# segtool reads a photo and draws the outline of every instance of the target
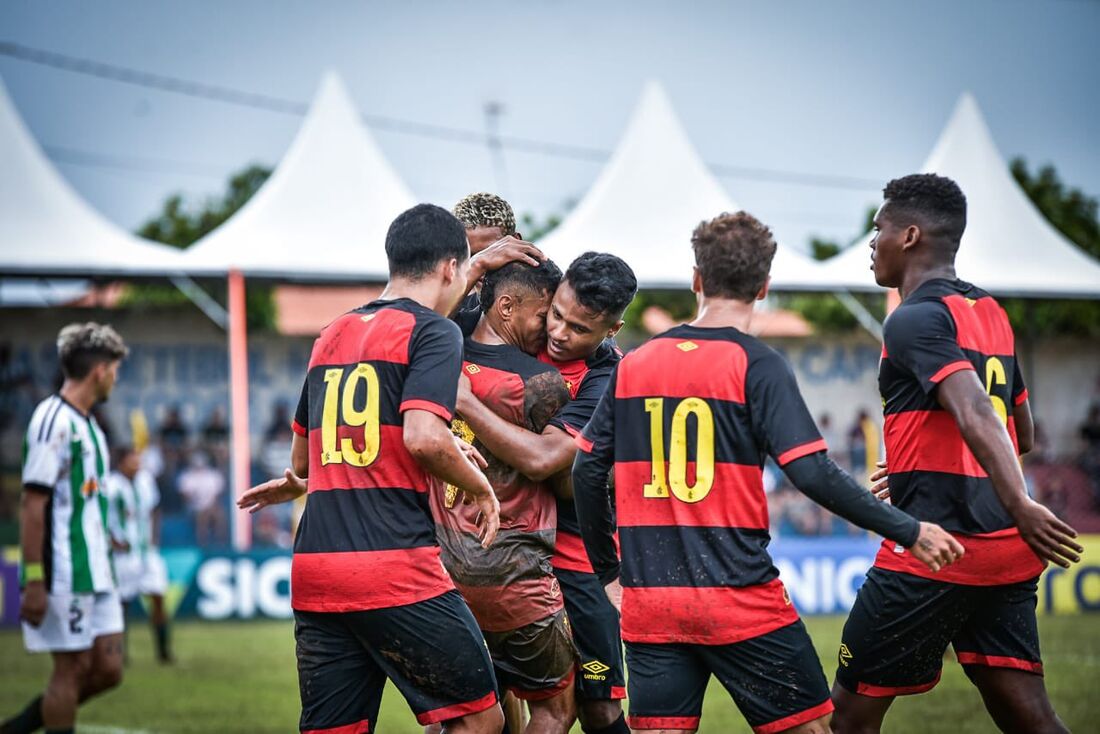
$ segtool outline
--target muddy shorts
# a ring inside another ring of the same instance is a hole
[[[554,614],[517,629],[503,632],[483,632],[501,689],[511,691],[519,698],[525,700],[542,700],[554,697],[567,688],[574,679],[576,652],[569,623],[564,610],[560,610]]]

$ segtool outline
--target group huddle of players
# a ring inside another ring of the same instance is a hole
[[[715,674],[755,732],[877,732],[894,697],[933,688],[949,643],[1002,731],[1065,732],[1045,694],[1035,618],[1036,580],[1048,561],[1068,566],[1081,552],[1073,530],[1027,496],[1017,457],[1032,445],[1032,419],[1007,316],[991,296],[954,275],[954,259],[966,222],[966,199],[954,182],[928,173],[891,181],[876,219],[871,261],[879,284],[899,289],[903,302],[887,321],[879,380],[884,406],[888,479],[869,492],[832,462],[785,359],[749,333],[754,302],[765,297],[776,244],[769,229],[746,212],[721,214],[690,232],[698,315],[623,356],[614,340],[638,285],[627,262],[611,254],[586,252],[562,270],[516,232],[514,213],[500,197],[475,193],[449,211],[423,203],[398,216],[386,236],[390,281],[379,299],[334,319],[315,342],[293,425],[292,470],[241,495],[239,506],[253,510],[307,496],[294,548],[291,587],[302,710],[299,729],[314,734],[373,732],[386,679],[392,680],[425,728],[454,732],[567,732],[578,718],[585,734],[697,730],[707,681]],[[843,630],[833,690],[767,551],[771,537],[761,469],[770,456],[798,489],[833,512],[886,538]]]

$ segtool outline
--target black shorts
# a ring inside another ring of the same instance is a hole
[[[944,653],[950,643],[960,664],[1012,668],[1042,675],[1036,617],[1037,579],[993,587],[952,584],[873,567],[869,572],[843,630],[836,679],[846,690],[875,698],[920,693],[930,690],[939,681]]]
[[[725,645],[626,643],[626,658],[629,671],[629,726],[633,729],[676,729],[693,730],[699,727],[704,695],[712,673],[730,694],[739,710],[757,734],[780,732],[829,714],[833,709],[828,686],[818,657],[803,623],[799,621],[757,637]]]
[[[295,634],[302,710],[299,729],[312,732],[332,730],[362,732],[373,731],[387,677],[395,684],[422,725],[444,721],[486,710],[497,703],[496,684],[486,645],[471,613],[457,591],[450,591],[438,597],[404,606],[364,611],[332,613],[295,611]]]
[[[503,632],[483,632],[501,691],[511,690],[521,700],[542,700],[554,697],[568,688],[574,677],[576,655],[569,624],[564,609],[555,614],[517,629]]]
[[[581,700],[618,700],[626,697],[626,689],[619,615],[608,600],[603,586],[595,574],[582,572],[554,569],[560,584],[579,659],[576,689]]]

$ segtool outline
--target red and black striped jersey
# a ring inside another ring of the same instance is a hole
[[[625,641],[660,643],[725,644],[755,637],[791,623],[798,618],[767,550],[770,541],[768,510],[761,468],[769,454],[781,465],[827,448],[803,401],[791,368],[775,350],[736,329],[679,326],[654,338],[621,360],[591,421],[576,440],[580,449],[602,464],[614,461],[614,499],[621,550],[622,632]],[[592,558],[597,572],[604,572],[609,559]]]
[[[936,387],[948,376],[962,370],[975,371],[1005,423],[1012,442],[1017,442],[1012,410],[1028,398],[1015,353],[1014,335],[1007,315],[993,296],[962,280],[934,279],[921,285],[886,319],[879,382],[884,408],[884,433],[892,503],[917,519],[936,523],[957,536],[967,551],[962,560],[934,573],[893,543],[886,542],[877,557],[875,566],[954,583],[980,585],[1012,583],[1037,576],[1045,566],[1025,543],[996,494],[991,481],[967,445],[953,417],[937,403]]]
[[[545,350],[539,354],[539,360],[553,366],[560,372],[570,392],[571,400],[552,417],[549,423],[574,437],[578,435],[591,418],[606,389],[612,372],[622,357],[622,353],[612,340],[605,340],[592,355],[586,358],[564,362],[553,361]],[[565,570],[593,573],[592,567],[584,547],[573,500],[557,498],[558,524],[557,543],[552,566]]]
[[[563,607],[562,596],[551,567],[556,531],[557,515],[554,495],[544,483],[535,482],[498,459],[479,441],[468,425],[459,418],[451,424],[455,434],[472,443],[489,463],[484,472],[500,501],[500,530],[494,543],[486,550],[478,540],[478,506],[465,502],[461,492],[452,485],[430,497],[444,564],[467,601],[482,630],[497,632],[512,630],[550,616]],[[512,345],[488,345],[466,339],[463,367],[475,396],[501,418],[535,432],[541,432],[554,413],[570,399],[563,379],[553,367],[546,365]]]
[[[455,588],[442,566],[428,496],[443,489],[441,483],[418,465],[404,445],[402,413],[412,409],[430,411],[446,421],[452,420],[462,359],[462,339],[457,325],[410,299],[376,301],[341,316],[324,329],[314,345],[293,429],[309,441],[308,499],[295,542],[290,599],[295,610],[336,612],[394,607],[428,599]]]

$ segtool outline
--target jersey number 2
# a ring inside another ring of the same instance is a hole
[[[648,398],[645,402],[645,408],[650,417],[651,439],[651,481],[643,487],[643,496],[647,498],[668,498],[670,490],[673,496],[684,502],[695,503],[705,498],[713,486],[715,465],[714,456],[714,418],[710,407],[702,398],[690,397],[678,402],[673,414],[670,428],[671,432],[666,474],[666,462],[664,432],[664,398]],[[687,420],[689,415],[695,415],[697,426],[697,438],[695,470],[695,482],[692,486],[687,484]]]
[[[322,417],[322,448],[321,459],[322,465],[345,463],[358,467],[367,467],[378,457],[380,439],[379,418],[379,385],[377,373],[372,365],[359,362],[351,371],[341,391],[341,385],[346,368],[329,368],[324,373],[325,390]],[[363,428],[363,450],[356,450],[355,443],[351,437],[340,438],[338,447],[337,440],[338,424]],[[365,402],[361,407],[356,405],[356,394],[360,382],[365,383]]]

